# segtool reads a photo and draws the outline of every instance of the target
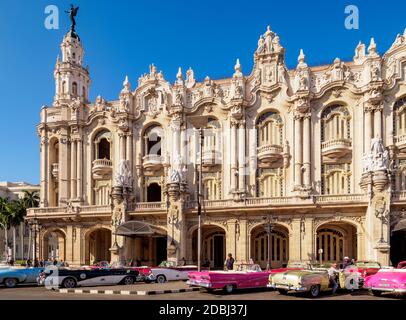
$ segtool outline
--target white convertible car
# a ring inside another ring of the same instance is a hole
[[[197,266],[195,265],[176,266],[175,262],[168,261],[164,261],[157,267],[152,267],[151,270],[156,279],[156,282],[163,283],[167,281],[178,280],[188,280],[188,273],[192,271],[197,271]]]

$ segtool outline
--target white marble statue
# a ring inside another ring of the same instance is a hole
[[[132,178],[130,167],[130,161],[126,160],[120,160],[119,164],[118,169],[115,174],[115,186],[126,188],[131,188],[132,186],[133,179]]]

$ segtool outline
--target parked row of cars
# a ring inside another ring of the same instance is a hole
[[[127,266],[119,262],[110,263],[106,261],[102,261],[93,265],[85,266],[74,268],[58,266],[53,266],[34,268],[21,268],[5,266],[0,269],[0,285],[4,285],[8,288],[13,288],[20,284],[35,284],[44,285],[47,287],[55,287],[72,288],[80,286],[115,285],[120,284],[129,285],[138,282],[156,282],[161,283],[173,280],[187,280],[189,271],[197,271],[197,266],[190,265],[180,266],[176,266],[174,262],[164,261],[157,267],[141,267]]]
[[[295,262],[290,264],[285,268],[274,269],[267,271],[262,271],[259,265],[253,264],[240,264],[235,271],[190,272],[189,277],[188,284],[192,286],[196,286],[204,288],[211,292],[216,289],[220,289],[224,290],[228,293],[233,293],[236,289],[251,288],[270,288],[276,290],[281,294],[287,294],[290,292],[304,292],[308,293],[313,297],[317,297],[321,292],[332,291],[332,288],[327,270],[327,266],[323,266],[307,263]],[[369,289],[371,294],[378,295],[385,291],[402,293],[406,293],[406,261],[399,264],[397,268],[383,268],[378,262],[368,261],[359,261],[354,264],[347,267],[338,272],[337,279],[340,288],[348,290]]]

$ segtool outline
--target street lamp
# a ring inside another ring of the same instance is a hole
[[[267,217],[263,217],[264,220],[267,220],[265,227],[264,227],[267,234],[267,264],[266,269],[269,270],[271,269],[271,263],[270,244],[271,235],[274,225],[274,219],[269,213]]]
[[[382,207],[376,210],[375,212],[375,216],[380,220],[381,220],[381,237],[379,241],[379,243],[385,243],[384,237],[383,234],[383,225],[388,223],[388,218],[387,214],[388,212],[382,205]]]
[[[197,191],[198,217],[198,271],[201,272],[201,233],[202,225],[201,216],[203,195],[202,188],[202,164],[203,144],[204,140],[203,129],[207,126],[208,120],[208,116],[192,116],[188,118],[192,124],[195,128],[199,130],[200,150],[200,164],[198,177],[199,179],[197,186]],[[197,173],[197,164],[196,166],[196,175]]]

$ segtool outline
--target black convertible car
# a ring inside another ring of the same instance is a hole
[[[79,286],[113,285],[121,284],[130,285],[134,283],[139,275],[139,271],[127,269],[98,269],[92,270],[57,268],[47,268],[44,272],[39,275],[38,282],[39,285],[44,285],[49,288],[57,287],[72,288]]]

